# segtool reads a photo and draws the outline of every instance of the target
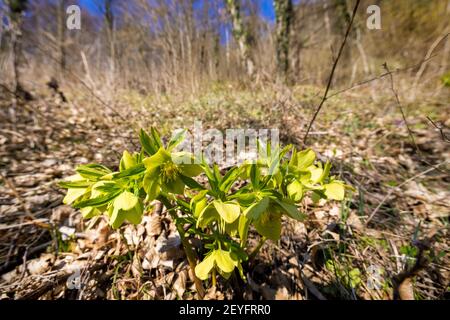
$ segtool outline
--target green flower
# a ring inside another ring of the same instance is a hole
[[[143,213],[143,204],[141,199],[132,193],[128,191],[124,191],[119,195],[111,202],[109,206],[108,213],[110,218],[109,222],[111,226],[115,229],[119,228],[123,223],[126,220],[134,224],[139,224],[141,221]]]
[[[294,151],[288,166],[288,172],[294,176],[294,180],[287,186],[287,191],[288,195],[293,201],[298,202],[302,200],[305,191],[313,190],[316,196],[319,197],[336,200],[343,200],[345,195],[345,189],[346,185],[341,181],[333,179],[334,178],[329,179],[329,175],[331,167],[330,161],[323,166],[320,162],[316,165],[314,165],[316,155],[312,150],[309,149],[299,152]]]
[[[243,213],[243,219],[240,220],[239,231],[242,240],[246,241],[249,223],[253,223],[258,233],[267,238],[276,241],[280,238],[281,230],[281,220],[283,213],[296,220],[304,220],[305,216],[301,214],[295,204],[288,199],[278,199],[271,196],[267,196],[248,207]]]
[[[164,192],[178,194],[183,194],[185,186],[183,179],[183,177],[191,177],[199,175],[202,171],[201,165],[192,164],[193,158],[191,154],[183,152],[170,153],[162,147],[155,154],[143,160],[146,170],[143,182],[143,187],[147,194],[149,200],[156,199],[161,192]]]
[[[195,267],[195,273],[198,278],[202,280],[208,279],[210,272],[215,268],[220,274],[227,279],[236,266],[239,268],[239,261],[234,259],[233,260],[233,255],[229,252],[221,249],[217,249],[210,252],[204,260]]]

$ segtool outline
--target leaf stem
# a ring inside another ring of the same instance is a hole
[[[260,240],[258,244],[252,252],[250,253],[249,258],[249,262],[251,262],[255,259],[256,255],[257,255],[267,239],[267,238],[263,236]]]
[[[173,219],[180,237],[190,268],[191,268],[197,292],[199,295],[200,299],[203,299],[205,292],[201,281],[195,274],[196,260],[196,255],[191,245],[185,236],[185,232],[182,225],[177,222],[177,218],[176,213],[172,210],[173,206],[168,198],[164,196],[160,196],[159,198],[166,208],[171,215]]]

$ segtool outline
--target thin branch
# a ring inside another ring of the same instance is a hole
[[[417,63],[403,68],[398,68],[389,72],[385,72],[377,76],[364,80],[361,81],[352,85],[351,86],[337,91],[327,97],[327,100],[338,95],[364,85],[383,78],[390,75],[391,74],[393,74],[406,71],[417,68],[425,62],[430,60],[439,55],[438,54],[438,53],[428,57],[430,58],[423,59]]]
[[[381,207],[392,194],[395,190],[420,177],[427,174],[428,173],[435,170],[438,170],[439,167],[448,163],[449,163],[449,161],[445,161],[441,163],[426,170],[422,172],[417,174],[401,183],[401,184],[397,186],[392,188],[380,202],[368,218],[365,223],[367,225],[372,219],[379,210]]]
[[[327,100],[327,96],[332,83],[335,71],[343,51],[352,27],[355,16],[356,16],[357,10],[361,1],[357,0],[352,14],[350,22],[347,28],[345,36],[341,45],[337,56],[333,64],[331,72],[328,81],[323,97],[314,114],[312,119],[309,124],[303,140],[303,144],[306,145],[307,139],[312,126],[320,111],[323,106],[325,101]]]
[[[437,130],[439,130],[441,137],[443,141],[449,143],[450,141],[450,137],[446,137],[448,136],[444,133],[445,126],[441,123],[438,124],[434,121],[428,116],[426,116],[426,117]]]
[[[396,102],[399,108],[404,122],[411,140],[411,141],[415,148],[419,156],[421,152],[415,140],[412,130],[409,125],[406,118],[404,111],[397,92],[394,85],[394,81],[392,73],[390,71],[388,66],[386,62],[383,65],[383,66],[389,75],[390,83],[390,88],[396,100]]]

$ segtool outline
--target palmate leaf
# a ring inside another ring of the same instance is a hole
[[[184,183],[185,185],[194,190],[205,190],[205,188],[196,181],[193,179],[189,177],[182,175],[180,175],[180,177]]]
[[[229,190],[235,182],[239,175],[239,168],[237,167],[233,167],[225,174],[220,183],[219,189],[225,193],[229,191]]]
[[[114,174],[114,178],[118,179],[120,178],[129,177],[141,174],[144,172],[145,172],[145,165],[142,163],[135,165],[124,170],[118,173]]]
[[[76,189],[80,188],[85,189],[92,185],[93,182],[91,181],[82,180],[78,181],[62,181],[57,184],[63,188],[72,189]]]
[[[137,164],[136,159],[136,157],[132,155],[126,150],[124,150],[122,157],[120,161],[119,167],[121,172],[134,166]]]
[[[296,220],[302,221],[306,219],[306,215],[300,213],[296,205],[292,203],[291,203],[286,199],[281,200],[275,199],[276,202],[283,210],[288,216]]]
[[[63,200],[63,203],[66,204],[71,204],[86,193],[86,189],[84,188],[75,188],[71,189],[68,189],[67,193]]]
[[[107,204],[121,193],[122,189],[118,191],[110,193],[91,199],[83,200],[78,202],[73,205],[74,208],[95,207],[99,207]]]
[[[154,145],[158,147],[158,149],[163,147],[163,144],[158,131],[153,127],[151,127],[151,137],[152,135]]]
[[[158,151],[159,147],[155,145],[151,138],[150,137],[145,130],[141,129],[139,133],[139,137],[140,143],[145,152],[150,156],[154,154]]]
[[[239,236],[241,240],[241,246],[244,247],[247,241],[248,236],[248,232],[251,221],[251,220],[246,217],[245,214],[242,214],[239,218],[238,230]]]
[[[169,151],[173,149],[186,138],[185,137],[186,130],[178,130],[178,132],[173,136],[172,137],[167,146],[167,148]]]
[[[254,222],[255,227],[259,234],[271,240],[276,241],[280,238],[281,232],[281,214],[277,213],[265,212],[262,217]]]
[[[84,178],[91,180],[96,180],[103,176],[104,176],[111,173],[110,169],[102,165],[98,164],[88,164],[86,165],[82,165],[77,167],[76,169],[77,173],[81,175]]]
[[[270,200],[267,196],[245,210],[243,214],[247,219],[251,220],[255,220],[259,219],[262,214],[268,209]]]
[[[314,163],[316,156],[316,154],[310,149],[306,149],[296,154],[297,160],[297,168],[302,171],[306,170],[306,169]]]
[[[117,184],[115,182],[103,181],[99,181],[93,187],[93,191],[96,190],[102,193],[113,193],[121,190],[121,187]]]
[[[302,199],[303,195],[303,187],[301,183],[297,180],[295,180],[287,186],[287,191],[289,196],[293,201],[298,202]]]
[[[212,221],[216,221],[220,219],[220,215],[212,204],[209,204],[202,210],[198,217],[196,226],[198,227],[196,228],[204,228],[209,225]]]

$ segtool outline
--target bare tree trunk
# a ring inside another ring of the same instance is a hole
[[[113,0],[105,0],[105,20],[107,28],[107,36],[109,44],[109,54],[110,76],[111,80],[114,80],[115,68],[115,59],[116,61],[115,52],[115,45],[114,22],[114,15],[112,11],[112,4]]]
[[[290,32],[291,25],[293,18],[293,9],[292,0],[274,0],[274,5],[276,16],[276,53],[277,75],[277,81],[286,82],[288,77],[289,67],[289,50],[290,42],[289,44]]]
[[[65,41],[65,0],[59,0],[58,6],[57,10],[58,10],[57,16],[58,26],[57,36],[58,46],[58,63],[57,76],[58,80],[62,80],[63,76],[66,66]]]
[[[254,62],[250,54],[250,47],[246,30],[243,24],[240,12],[239,0],[226,0],[226,4],[230,15],[232,19],[233,35],[238,44],[241,61],[245,65],[247,74],[251,77],[254,77],[255,67]]]
[[[25,91],[20,81],[20,72],[19,67],[20,63],[20,59],[22,52],[21,48],[22,26],[22,13],[26,10],[27,6],[27,0],[8,0],[9,10],[9,17],[11,22],[12,28],[12,37],[11,41],[12,51],[12,61],[14,77],[14,90],[17,96],[22,98],[26,100],[31,100],[33,98],[29,92]]]

